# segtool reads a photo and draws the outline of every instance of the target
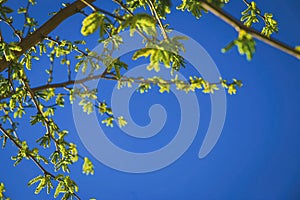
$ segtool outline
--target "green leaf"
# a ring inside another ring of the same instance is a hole
[[[27,0],[32,4],[30,5],[35,5],[37,2],[34,0]]]
[[[103,36],[103,29],[105,29],[104,24],[105,15],[102,14],[98,12],[94,12],[88,16],[83,20],[82,25],[81,31],[82,35],[87,36],[93,33],[99,28],[100,28],[100,32],[101,32]]]
[[[114,119],[113,117],[109,117],[107,118],[103,120],[102,119],[102,123],[106,125],[107,126],[113,127],[113,123]]]
[[[155,9],[159,17],[160,18],[164,19],[166,18],[166,14],[170,14],[171,12],[170,7],[171,9],[171,0],[159,0],[154,4],[155,8]]]
[[[5,192],[5,188],[3,183],[0,183],[0,199],[2,200],[4,197],[3,193]]]
[[[277,34],[278,30],[278,26],[277,21],[273,19],[273,15],[269,13],[265,13],[264,15],[265,27],[264,26],[261,33],[266,36],[269,37],[270,37],[272,33],[276,32]]]
[[[236,94],[236,90],[237,91],[235,87],[235,85],[231,84],[230,86],[229,84],[228,91],[228,92],[230,95],[235,94]]]
[[[22,118],[22,115],[26,113],[25,112],[24,109],[19,107],[19,109],[18,107],[16,112],[15,110],[13,117],[15,118],[19,117],[17,118]]]
[[[54,188],[52,183],[51,182],[51,176],[48,174],[43,175],[45,176],[40,175],[34,178],[28,182],[28,186],[30,186],[37,182],[39,182],[38,186],[36,187],[35,194],[39,194],[40,193],[42,189],[46,187],[47,188],[47,192],[48,194],[50,193],[50,189]]]
[[[58,94],[56,100],[56,104],[61,107],[64,107],[64,99],[62,94]]]
[[[139,50],[135,52],[132,58],[133,60],[137,60],[138,58],[143,57],[147,58],[148,56],[153,54],[155,53],[155,49],[149,48],[142,48],[144,49],[139,49]]]
[[[32,179],[28,182],[28,186],[30,186],[35,183],[41,180],[42,178],[43,180],[43,176],[41,175],[38,176]]]
[[[168,92],[169,94],[170,90],[170,84],[166,82],[162,82],[164,83],[160,83],[156,84],[158,85],[160,89],[159,90],[160,93]]]
[[[56,177],[56,180],[60,180],[58,185],[57,186],[54,194],[54,198],[57,198],[60,193],[61,193],[65,194],[63,195],[62,199],[67,200],[72,197],[75,192],[78,192],[78,187],[74,181],[70,179],[70,177],[69,176],[59,175],[60,176]]]
[[[126,125],[127,123],[127,121],[123,118],[125,117],[121,116],[117,118],[118,123],[119,127],[122,127]]]
[[[83,108],[84,112],[87,112],[88,114],[92,113],[94,109],[93,108],[93,103],[91,102],[86,103],[84,106],[83,104]]]
[[[3,4],[8,1],[6,0],[1,0],[0,3],[0,13],[1,17],[4,17],[2,18],[7,19],[7,14],[14,12],[12,11],[14,10],[9,7],[4,6]]]
[[[151,86],[150,83],[146,83],[148,82],[144,83],[140,83],[138,88],[137,91],[138,91],[142,94],[149,91],[150,88],[151,90]]]
[[[130,35],[133,36],[134,32],[138,30],[144,32],[149,35],[151,36],[155,36],[156,34],[156,20],[151,16],[145,13],[140,13],[133,16],[131,16],[125,19],[125,20],[121,26],[121,30],[123,30],[128,27],[130,27]]]
[[[22,48],[14,43],[10,43],[12,44],[9,44],[9,49],[13,51],[20,51],[18,52],[22,51]]]
[[[234,46],[235,46],[238,48],[238,52],[242,55],[246,55],[247,60],[251,60],[255,51],[256,44],[252,36],[245,31],[240,29],[238,39],[235,40],[230,43],[225,47],[222,50],[223,53],[227,52],[229,50]]]
[[[108,68],[108,72],[110,72],[113,67],[115,70],[116,75],[119,80],[121,77],[121,71],[120,71],[122,68],[127,70],[128,69],[128,65],[125,63],[119,60],[121,59],[119,58],[115,59],[110,63],[110,64]]]
[[[107,112],[107,104],[105,102],[101,102],[99,103],[98,104],[98,110],[101,115]]]
[[[204,85],[203,83],[204,90],[202,91],[205,93],[214,93],[214,91],[219,90],[219,89],[216,84],[211,84],[207,82],[206,81]]]
[[[83,174],[89,175],[89,174],[93,175],[94,173],[94,167],[91,161],[86,157],[84,159],[83,167],[82,165],[82,170]]]
[[[140,7],[144,7],[145,10],[146,8],[146,0],[127,0],[126,3],[129,9],[132,11]]]
[[[214,5],[219,7],[223,7],[225,3],[226,4],[229,3],[229,0],[207,0],[208,2],[214,4]]]
[[[21,6],[18,10],[18,14],[22,14],[27,12],[27,9],[22,7]]]
[[[202,11],[207,12],[207,10],[203,8],[200,1],[192,0],[182,0],[182,1],[181,5],[177,6],[176,9],[183,11],[188,10],[186,11],[191,12],[198,20],[202,15]]]
[[[251,2],[245,11],[242,12],[242,16],[241,21],[243,21],[245,26],[249,27],[254,23],[260,22],[259,21],[257,17],[257,14],[261,13],[260,12],[257,7],[255,2]]]

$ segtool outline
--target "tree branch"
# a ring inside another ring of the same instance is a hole
[[[8,21],[1,17],[0,18],[0,23],[1,21],[8,25],[11,29],[13,31],[14,35],[18,37],[20,43],[22,40],[22,38],[12,24],[13,23],[8,22]],[[3,39],[1,35],[2,41]]]
[[[158,24],[162,32],[162,34],[165,40],[168,40],[168,36],[165,30],[162,22],[157,13],[153,4],[151,0],[149,0],[148,2],[147,0],[150,9],[153,14],[154,18],[155,17]]]
[[[123,0],[112,0],[112,1],[117,3],[118,4],[128,13],[132,16],[134,15],[133,12],[130,11],[127,7],[122,1]]]
[[[122,17],[115,15],[107,11],[97,7],[90,3],[85,0],[79,0],[81,1],[93,10],[93,12],[94,12],[98,11],[107,15],[111,17],[119,20],[122,21],[124,20]]]
[[[57,179],[55,175],[46,170],[39,162],[35,157],[29,154],[28,157],[29,155],[29,157],[34,163],[45,175],[49,175],[53,180],[59,181],[61,181]],[[22,147],[18,141],[3,128],[1,124],[0,125],[0,131],[8,138],[20,149],[22,149]],[[73,194],[77,200],[80,200],[80,197],[75,193],[73,193]]]
[[[113,78],[106,77],[102,75],[104,74],[99,74],[101,75],[90,76],[77,80],[71,80],[59,83],[49,84],[40,86],[33,88],[32,89],[33,92],[41,91],[42,90],[52,88],[61,88],[66,87],[70,85],[79,84],[81,84],[88,81],[99,79],[105,79],[112,80],[116,80],[118,79],[111,77]]]
[[[66,19],[71,16],[75,14],[80,10],[86,7],[87,5],[79,0],[78,0],[61,10],[51,18],[39,28],[36,31],[29,35],[25,38],[18,44],[22,49],[22,51],[18,52],[14,52],[16,56],[20,56],[33,46],[40,42],[60,24]],[[9,65],[10,63],[3,59],[3,60],[0,61],[0,72],[4,71]],[[87,0],[85,1],[91,3],[95,1],[96,0]]]
[[[299,59],[300,59],[300,52],[298,51],[294,48],[282,42],[272,38],[269,38],[263,35],[258,31],[252,28],[246,27],[245,25],[223,10],[209,3],[205,0],[199,0],[202,4],[203,8],[204,8],[209,11],[216,16],[221,19],[225,22],[230,25],[238,31],[242,29],[244,30],[250,34],[255,38],[269,45],[282,51]]]
[[[42,90],[53,88],[61,88],[66,87],[70,85],[80,84],[93,80],[100,79],[113,80],[117,80],[117,78],[111,77],[105,77],[106,73],[101,73],[103,74],[93,76],[89,76],[78,80],[70,80],[58,83],[47,84],[31,88],[31,90],[34,94],[35,93]],[[15,92],[11,91],[13,92],[9,93],[5,96],[0,97],[0,101],[7,98],[11,97]]]
[[[18,141],[3,128],[1,124],[0,125],[0,129],[3,134],[12,141],[15,145],[16,146],[20,149],[22,149],[22,147]],[[54,179],[55,179],[55,176],[46,170],[32,155],[29,155],[30,158],[35,164],[44,174],[48,174],[49,175]]]

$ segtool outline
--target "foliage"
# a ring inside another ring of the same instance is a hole
[[[245,1],[247,6],[246,10],[243,11],[241,21],[244,21],[244,25],[248,26],[246,27],[251,27],[253,23],[258,23],[259,21],[259,16],[264,22],[264,26],[261,32],[261,34],[265,35],[266,37],[270,37],[271,34],[275,32],[278,32],[278,28],[277,21],[273,19],[273,15],[270,13],[265,13],[262,15],[260,10],[257,7],[256,3],[253,1],[250,3],[246,1]]]
[[[57,26],[64,26],[57,21],[50,21],[44,32],[43,24],[39,25],[42,21],[31,17],[30,7],[39,5],[35,0],[28,0],[26,4],[14,11],[6,0],[0,0],[0,21],[6,24],[6,31],[11,33],[13,39],[3,38],[0,33],[0,60],[1,64],[0,85],[0,105],[1,117],[0,130],[3,149],[10,140],[18,149],[17,154],[12,156],[15,166],[25,159],[30,160],[41,170],[40,174],[29,181],[27,185],[36,187],[35,194],[39,194],[44,188],[48,194],[53,190],[54,198],[67,199],[79,199],[77,182],[71,178],[71,165],[78,163],[82,164],[82,173],[88,175],[94,175],[94,165],[88,157],[80,155],[76,145],[68,140],[69,132],[60,127],[54,117],[64,106],[72,104],[78,101],[84,112],[88,114],[96,112],[105,126],[112,127],[117,124],[120,128],[127,125],[126,119],[122,116],[115,116],[109,104],[98,96],[98,88],[89,88],[85,83],[92,80],[100,79],[117,81],[119,90],[123,87],[131,87],[136,83],[138,92],[144,93],[155,87],[160,93],[169,92],[173,88],[187,93],[200,90],[204,93],[211,94],[223,87],[231,95],[237,93],[237,88],[242,87],[242,81],[235,79],[228,81],[222,78],[218,82],[212,83],[198,76],[190,76],[188,81],[180,80],[175,72],[187,66],[182,54],[185,50],[182,41],[188,39],[182,36],[168,36],[172,30],[165,22],[172,10],[172,6],[181,11],[188,11],[198,19],[205,13],[210,11],[206,5],[217,7],[221,15],[225,16],[221,9],[230,0],[184,0],[178,5],[173,5],[171,0],[129,0],[125,2],[114,0],[116,8],[112,13],[96,7],[92,2],[83,6],[92,8],[92,12],[85,10],[77,10],[82,16],[82,22],[81,33],[84,39],[98,32],[99,43],[103,44],[104,50],[99,54],[88,49],[85,40],[71,41],[63,39],[59,36],[53,36],[48,29],[52,30]],[[221,50],[225,53],[235,45],[241,55],[246,55],[247,60],[251,60],[255,52],[255,42],[251,30],[254,23],[259,23],[259,19],[263,20],[264,26],[260,33],[268,39],[274,32],[278,32],[278,26],[271,13],[262,14],[255,2],[244,1],[247,9],[242,12],[241,21],[246,25],[238,30],[238,37]],[[149,78],[139,77],[128,77],[124,75],[130,66],[120,57],[114,57],[114,51],[124,43],[120,33],[125,30],[130,30],[130,35],[139,34],[144,38],[144,47],[135,51],[132,56],[132,60],[149,58],[148,70],[154,70],[158,75]],[[35,142],[22,140],[19,132],[25,131],[22,127],[22,123],[31,123],[33,132],[39,127],[43,127],[44,132],[39,132]],[[37,60],[43,60],[42,66],[38,68],[46,71],[40,73],[41,79],[46,78],[45,84],[36,86],[29,75]],[[66,78],[61,82],[57,82],[55,75],[57,70],[57,65],[66,70]],[[171,71],[172,79],[166,80],[159,76],[162,65]],[[63,16],[70,11],[71,4],[64,4],[64,9],[51,13],[55,16]],[[24,26],[15,27],[15,15],[23,16]],[[0,199],[9,200],[4,194],[6,191],[3,183],[0,183]],[[80,70],[87,76],[75,83],[74,76]],[[104,70],[101,74],[97,74],[100,69]],[[79,0],[74,3],[85,4]],[[295,51],[300,52],[297,46]],[[43,63],[46,57],[48,62]]]
[[[202,16],[202,11],[207,12],[202,6],[200,1],[188,0],[182,0],[182,1],[181,5],[177,6],[177,10],[178,9],[182,11],[185,11],[186,10],[190,12],[198,19]]]
[[[255,54],[255,46],[256,44],[254,40],[250,34],[243,30],[240,30],[238,38],[230,43],[225,47],[222,50],[223,53],[227,52],[230,49],[234,46],[235,46],[238,48],[238,52],[242,55],[246,55],[247,60],[251,60],[253,57],[254,52]]]
[[[81,31],[82,35],[86,36],[93,33],[99,28],[100,28],[100,36],[103,36],[105,32],[105,23],[104,21],[105,17],[106,16],[98,12],[95,12],[85,18],[82,22],[82,27]]]

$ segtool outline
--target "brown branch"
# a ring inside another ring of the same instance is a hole
[[[18,52],[14,52],[16,56],[20,56],[33,46],[37,44],[43,40],[43,38],[53,31],[54,29],[66,19],[75,14],[80,10],[88,6],[79,0],[78,0],[61,10],[51,18],[39,28],[36,31],[29,35],[25,38],[18,44],[22,49],[22,51]],[[9,65],[10,63],[6,61],[4,59],[0,61],[0,72],[4,71]],[[85,1],[90,3],[96,1],[94,0],[87,0]]]
[[[202,4],[203,8],[209,11],[216,16],[234,28],[238,31],[242,29],[249,33],[250,34],[255,38],[269,45],[297,58],[300,59],[300,52],[298,51],[294,48],[280,41],[273,38],[269,38],[263,35],[258,31],[252,28],[246,27],[245,25],[223,10],[209,3],[205,0],[199,0]]]
[[[31,90],[34,94],[35,93],[42,90],[46,89],[55,88],[62,88],[66,87],[70,85],[79,84],[81,84],[88,81],[99,79],[113,80],[117,80],[116,78],[112,77],[106,77],[105,75],[109,73],[101,73],[103,74],[92,76],[88,76],[88,77],[77,80],[70,80],[63,82],[50,84],[42,85],[37,87],[31,88]],[[0,101],[7,98],[11,97],[11,96],[16,93],[12,91],[5,96],[0,97]]]
[[[91,76],[77,80],[71,80],[59,83],[49,84],[40,86],[33,88],[32,89],[33,92],[37,92],[45,89],[56,88],[61,88],[69,86],[69,85],[80,84],[84,83],[88,81],[99,79],[103,79],[112,80],[116,80],[116,78],[111,77],[106,77],[102,74],[99,75]]]

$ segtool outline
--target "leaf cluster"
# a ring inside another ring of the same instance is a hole
[[[251,60],[253,57],[254,52],[255,54],[256,44],[252,36],[245,31],[244,30],[240,30],[238,38],[230,43],[225,47],[222,50],[223,53],[227,52],[229,50],[233,47],[236,46],[238,50],[238,52],[242,55],[246,55],[247,60]]]

